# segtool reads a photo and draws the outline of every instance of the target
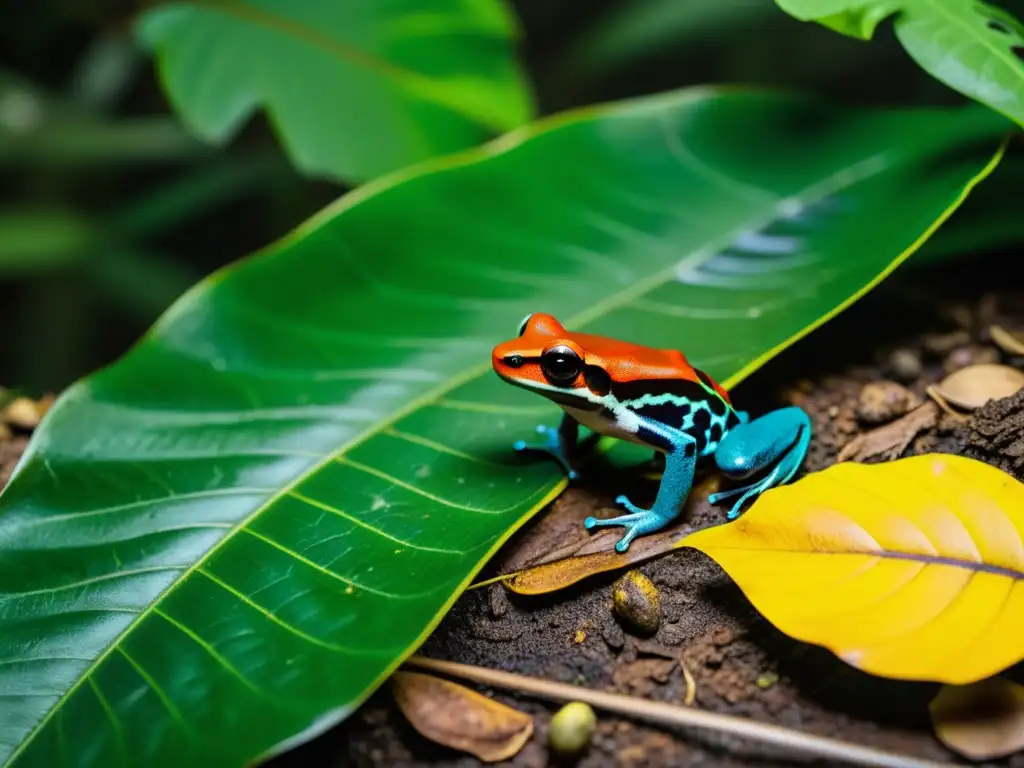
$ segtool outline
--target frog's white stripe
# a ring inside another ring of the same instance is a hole
[[[680,405],[692,404],[691,399],[680,395],[676,395],[671,393],[653,394],[647,393],[636,399],[622,401],[622,405],[630,406],[638,408],[660,405],[671,402],[676,405]]]

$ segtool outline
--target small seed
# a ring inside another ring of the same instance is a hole
[[[859,396],[857,408],[857,414],[860,419],[871,424],[878,424],[890,421],[907,413],[917,404],[917,399],[913,393],[905,387],[895,382],[887,381],[877,381],[866,384],[862,389]]]
[[[568,703],[555,714],[551,721],[548,733],[549,743],[553,750],[564,755],[574,755],[579,753],[588,746],[596,726],[596,716],[593,710],[588,704],[576,701]]]
[[[648,635],[656,633],[661,619],[660,602],[660,593],[651,580],[637,570],[631,570],[617,580],[613,587],[613,609],[626,625],[641,634]]]
[[[905,382],[910,382],[915,380],[921,375],[923,368],[920,355],[916,351],[906,348],[900,348],[895,350],[889,355],[888,364],[893,375],[898,379]]]

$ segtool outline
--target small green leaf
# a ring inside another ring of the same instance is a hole
[[[531,110],[527,86],[514,58],[515,22],[499,0],[395,0],[388,2],[323,2],[319,0],[204,0],[166,3],[143,13],[137,26],[138,35],[155,52],[166,93],[190,129],[208,141],[222,142],[232,137],[257,108],[262,104],[294,163],[305,172],[348,181],[361,181],[433,156],[469,147],[529,120]]]
[[[729,387],[855,299],[907,257],[995,165],[1007,122],[988,110],[853,111],[791,95],[699,89],[560,115],[474,151],[441,159],[357,190],[261,254],[224,270],[191,289],[123,359],[64,392],[39,429],[0,501],[0,760],[3,766],[79,765],[241,766],[310,737],[347,717],[420,644],[502,541],[566,485],[555,463],[512,451],[512,443],[557,418],[558,407],[499,381],[489,368],[492,346],[514,334],[523,314],[550,311],[573,328],[681,350]]]
[[[1024,125],[1024,27],[1011,14],[979,0],[776,0],[778,5],[797,19],[818,22],[842,34],[867,40],[872,37],[878,24],[895,13],[894,30],[902,45],[917,63],[939,81]]]

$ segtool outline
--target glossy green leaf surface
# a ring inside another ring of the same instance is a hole
[[[514,453],[510,445],[558,416],[558,409],[498,380],[489,369],[492,345],[513,335],[527,311],[549,311],[571,327],[681,350],[729,387],[903,260],[993,166],[1007,123],[989,110],[857,112],[777,93],[692,90],[563,115],[458,157],[447,158],[362,188],[262,253],[211,277],[186,294],[124,358],[65,392],[44,420],[0,504],[0,766],[53,766],[73,752],[75,765],[236,766],[321,731],[349,714],[422,641],[499,544],[566,484],[555,463]]]
[[[501,132],[525,123],[532,113],[528,88],[517,63],[513,44],[519,32],[502,0],[390,0],[386,2],[323,2],[319,0],[200,0],[164,3],[143,13],[136,28],[140,39],[155,53],[163,86],[175,108],[190,129],[208,141],[221,142],[233,136],[258,107],[263,107],[293,162],[305,172],[357,183],[430,157],[474,146]]]
[[[775,0],[779,6],[798,19],[817,21],[840,33],[867,40],[872,37],[879,23],[895,14],[894,30],[902,45],[917,63],[939,81],[1024,125],[1024,28],[1018,20],[1002,9],[979,0]]]

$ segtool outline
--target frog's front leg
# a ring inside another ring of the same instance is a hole
[[[715,504],[724,499],[742,494],[727,515],[729,519],[736,519],[744,502],[772,487],[789,481],[803,462],[811,437],[811,423],[807,413],[797,407],[787,407],[769,413],[755,420],[739,424],[730,429],[715,451],[715,461],[722,472],[732,479],[743,479],[775,465],[770,472],[757,482],[709,496],[710,503]]]
[[[585,518],[584,525],[589,530],[597,527],[622,526],[627,527],[627,532],[615,545],[616,551],[620,553],[627,551],[630,544],[636,537],[655,532],[663,528],[677,517],[691,489],[696,465],[696,441],[684,432],[642,419],[637,433],[646,443],[663,449],[666,455],[665,467],[654,504],[650,509],[643,509],[635,505],[624,496],[617,497],[616,502],[626,507],[631,513],[610,519]]]
[[[516,441],[513,448],[517,451],[532,450],[542,451],[549,454],[561,464],[566,471],[570,480],[576,479],[577,473],[573,468],[571,463],[572,455],[578,441],[578,421],[565,412],[558,428],[554,428],[544,425],[538,425],[537,432],[547,437],[543,442],[535,443],[529,443],[523,440]]]

